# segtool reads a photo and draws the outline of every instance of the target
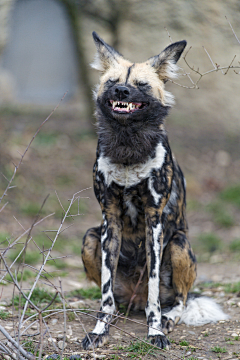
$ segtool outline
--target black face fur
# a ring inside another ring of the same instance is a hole
[[[140,89],[129,84],[124,84],[114,83],[107,81],[104,86],[104,92],[97,99],[96,104],[97,108],[98,128],[99,139],[105,156],[109,157],[113,162],[128,165],[136,164],[140,162],[144,162],[148,156],[154,157],[154,150],[162,134],[159,130],[161,124],[168,113],[169,107],[162,105],[160,101],[154,98],[150,93],[150,85],[142,86]],[[112,107],[112,102],[119,101],[122,103],[133,103],[141,104],[140,108],[128,113],[115,111]],[[129,93],[123,98],[115,91],[120,87],[125,88]]]

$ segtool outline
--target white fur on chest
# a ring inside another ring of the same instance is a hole
[[[164,163],[166,151],[161,143],[158,143],[156,150],[156,154],[154,158],[149,158],[145,163],[141,164],[126,166],[119,164],[115,164],[111,163],[110,159],[101,155],[98,161],[98,171],[101,171],[103,174],[108,187],[113,181],[119,185],[126,187],[130,187],[137,184],[143,180],[149,177],[153,169],[160,169]]]

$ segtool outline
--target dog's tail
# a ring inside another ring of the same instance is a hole
[[[184,323],[187,325],[200,326],[212,322],[216,322],[222,320],[226,320],[230,317],[224,313],[220,306],[212,299],[208,297],[196,295],[190,293],[187,300],[186,304],[180,317],[179,323]]]

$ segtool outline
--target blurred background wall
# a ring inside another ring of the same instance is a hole
[[[0,0],[0,7],[0,62],[0,104],[12,103],[55,104],[66,90],[70,90],[66,100],[73,100],[81,105],[84,115],[90,118],[92,113],[91,88],[97,80],[98,74],[87,65],[92,61],[95,51],[91,35],[93,29],[128,58],[137,61],[141,61],[160,52],[170,41],[165,28],[169,31],[172,40],[176,41],[184,38],[192,48],[188,56],[189,63],[202,71],[207,71],[213,67],[202,46],[207,49],[214,62],[222,66],[229,65],[234,55],[238,55],[240,46],[235,38],[225,17],[226,15],[237,33],[239,28],[240,2],[235,0],[226,1],[222,0],[201,1],[173,0],[168,1],[154,0],[146,1],[139,0]],[[178,99],[173,115],[184,123],[190,117],[192,123],[198,122],[217,123],[230,131],[239,130],[238,110],[239,76],[230,70],[225,77],[220,72],[211,74],[202,79],[199,85],[200,91],[181,88],[175,85],[168,85]],[[191,72],[182,59],[180,64],[186,72]],[[181,79],[184,85],[191,86],[191,82]],[[233,64],[238,65],[237,58]]]
[[[0,166],[1,170],[0,189],[2,194],[12,173],[13,163],[17,163],[38,126],[60,100],[64,93],[69,90],[61,105],[35,139],[14,181],[15,188],[10,189],[5,201],[9,203],[1,214],[0,223],[2,231],[9,236],[20,230],[18,225],[12,218],[13,213],[24,224],[31,223],[33,215],[37,213],[45,196],[51,194],[44,208],[45,214],[55,211],[55,218],[49,226],[53,226],[62,218],[62,211],[55,194],[55,190],[66,203],[73,193],[92,185],[92,171],[97,143],[92,95],[92,90],[100,74],[89,67],[96,51],[91,32],[96,31],[107,42],[132,61],[142,61],[161,52],[170,42],[169,33],[172,41],[187,39],[188,63],[201,72],[209,71],[215,66],[229,66],[236,54],[233,65],[240,66],[240,46],[228,22],[230,21],[236,34],[240,39],[240,2],[236,0],[93,0],[0,0]],[[180,76],[177,81],[181,86],[168,82],[165,87],[175,95],[176,102],[166,122],[171,146],[184,172],[187,182],[187,207],[191,240],[197,253],[202,256],[200,260],[224,261],[233,253],[240,258],[240,129],[239,113],[240,76],[231,69],[206,74],[199,83],[199,89],[190,89],[193,83],[185,76]],[[86,215],[75,219],[74,226],[64,233],[60,251],[77,254],[77,264],[80,256],[80,240],[87,229],[101,222],[100,208],[91,189],[85,193],[90,199],[81,199],[81,212]],[[181,57],[179,63],[183,73],[189,73],[195,82],[198,78]]]

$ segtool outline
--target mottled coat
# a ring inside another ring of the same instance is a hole
[[[88,278],[96,282],[102,289],[102,301],[97,323],[93,331],[86,336],[82,343],[84,348],[88,348],[93,343],[95,347],[106,343],[109,332],[109,322],[117,304],[128,304],[133,294],[141,272],[146,262],[147,268],[133,300],[133,308],[146,310],[148,334],[152,342],[162,348],[167,347],[169,342],[165,334],[172,331],[174,325],[183,315],[190,300],[188,293],[196,277],[196,260],[187,238],[186,203],[186,192],[184,176],[171,151],[164,125],[164,120],[173,102],[173,96],[165,90],[165,84],[168,79],[174,79],[177,75],[177,63],[186,45],[186,41],[181,41],[170,45],[161,53],[140,64],[127,61],[93,32],[93,37],[98,51],[93,67],[102,72],[100,83],[95,92],[96,112],[99,139],[94,170],[94,191],[102,211],[102,222],[100,226],[87,231],[83,241],[82,256]]]

